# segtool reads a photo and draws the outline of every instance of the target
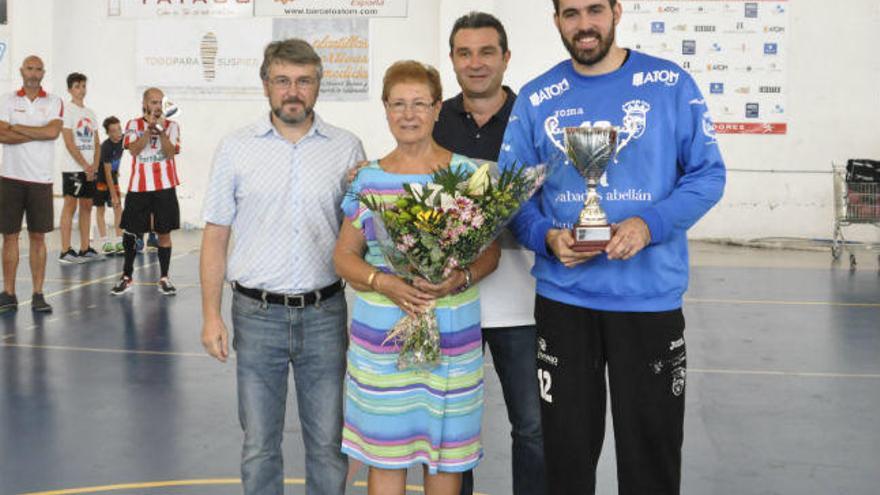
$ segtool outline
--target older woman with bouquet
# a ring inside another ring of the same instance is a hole
[[[426,494],[458,494],[462,472],[474,468],[482,456],[480,429],[483,401],[483,365],[481,343],[479,296],[475,283],[495,270],[500,252],[494,243],[467,266],[451,266],[442,280],[432,283],[411,274],[398,273],[389,265],[379,246],[377,232],[380,228],[372,210],[360,200],[367,194],[393,204],[409,187],[430,182],[434,173],[442,170],[469,175],[478,169],[476,162],[440,147],[431,136],[443,100],[440,78],[435,69],[412,60],[394,63],[384,75],[382,96],[389,128],[398,144],[390,153],[360,169],[342,206],[347,218],[341,229],[334,254],[337,272],[357,291],[352,318],[347,377],[343,452],[369,466],[368,489],[370,494],[405,494],[406,468],[422,465]],[[399,340],[389,339],[389,331],[406,315],[413,317],[431,311],[435,313],[439,339],[439,363],[429,368],[403,368],[398,365]],[[431,215],[427,214],[413,221],[432,222]]]

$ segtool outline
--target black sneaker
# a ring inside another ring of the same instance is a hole
[[[164,295],[168,296],[172,296],[176,295],[177,291],[175,287],[171,282],[169,278],[164,277],[159,280],[158,285],[158,291]]]
[[[110,293],[115,296],[124,294],[129,291],[132,285],[132,281],[130,277],[123,276],[116,285],[112,288]]]
[[[18,303],[17,298],[14,294],[9,294],[4,291],[0,293],[0,314],[9,311],[16,311]]]
[[[40,293],[34,293],[32,297],[31,307],[34,312],[48,313],[52,313],[52,306],[46,302],[44,294]]]
[[[79,257],[76,251],[71,248],[66,251],[61,253],[58,259],[59,263],[66,264],[78,264],[84,262]]]
[[[88,262],[96,260],[100,258],[100,256],[90,245],[87,250],[78,252],[78,257],[84,262]]]

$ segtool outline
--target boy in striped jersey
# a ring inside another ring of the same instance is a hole
[[[117,285],[113,287],[111,294],[120,295],[128,291],[132,284],[133,265],[136,254],[136,240],[151,229],[151,217],[159,239],[158,255],[161,273],[157,289],[164,295],[176,295],[176,289],[168,277],[172,246],[170,232],[179,228],[179,208],[175,187],[180,184],[176,169],[175,156],[180,150],[180,135],[178,123],[165,118],[162,108],[163,92],[156,88],[148,88],[143,95],[143,116],[129,121],[125,129],[124,146],[132,155],[132,171],[121,221],[125,254],[123,275]]]

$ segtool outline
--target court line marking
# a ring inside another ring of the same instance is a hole
[[[865,379],[880,379],[880,373],[845,373],[821,372],[762,370],[747,370],[699,368],[689,368],[687,373],[704,374],[734,375],[774,376],[789,377],[816,378]],[[91,348],[11,343],[6,343],[0,338],[0,347],[66,351],[117,354],[150,355],[156,356],[177,357],[213,358],[206,353],[159,351],[115,349],[107,348]],[[230,358],[234,359],[235,354],[231,353]],[[485,365],[490,367],[490,362]]]
[[[46,299],[70,292],[85,287],[120,278],[124,272],[117,272],[117,273],[96,279],[85,282],[54,292],[44,294]],[[135,272],[140,271],[149,267],[158,265],[159,261],[157,260],[151,263],[137,266]],[[172,260],[184,257],[196,252],[195,250],[191,250],[171,257]],[[24,307],[31,304],[32,300],[28,299],[19,303],[19,307]]]
[[[752,305],[783,305],[824,306],[857,307],[880,308],[880,303],[852,303],[828,301],[793,301],[771,300],[723,299],[699,298],[693,298],[685,297],[683,302],[690,303],[712,303],[729,304]]]
[[[159,356],[197,357],[202,358],[212,358],[206,353],[180,352],[120,349],[106,348],[95,348],[43,345],[39,345],[15,343],[4,343],[0,338],[0,347],[19,348],[46,350],[53,350],[81,352],[117,354],[148,355]]]
[[[819,372],[782,371],[760,370],[745,370],[723,369],[711,369],[689,368],[686,373],[729,375],[745,375],[768,376],[800,377],[809,378],[835,378],[858,379],[880,379],[880,373],[841,373]]]
[[[93,280],[73,279],[54,279],[46,278],[43,283],[48,282],[63,284],[72,284],[90,282]],[[176,287],[181,288],[195,288],[200,287],[200,284],[175,284]],[[133,282],[133,286],[152,286],[156,285],[156,282]]]
[[[218,485],[241,485],[241,480],[237,478],[219,478],[215,479],[207,479],[185,480],[153,482],[130,483],[79,488],[23,493],[19,495],[63,495],[92,494],[113,491],[136,489],[167,488],[172,487]],[[284,478],[284,485],[305,485],[305,478]],[[408,492],[424,493],[423,487],[416,485],[406,485],[404,489]],[[363,481],[355,481],[352,486],[359,487],[366,487],[367,483]],[[474,492],[475,495],[488,495],[480,492]]]

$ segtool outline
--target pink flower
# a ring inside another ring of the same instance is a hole
[[[471,222],[471,224],[474,228],[478,228],[482,226],[485,220],[482,214],[483,213],[477,213]]]

